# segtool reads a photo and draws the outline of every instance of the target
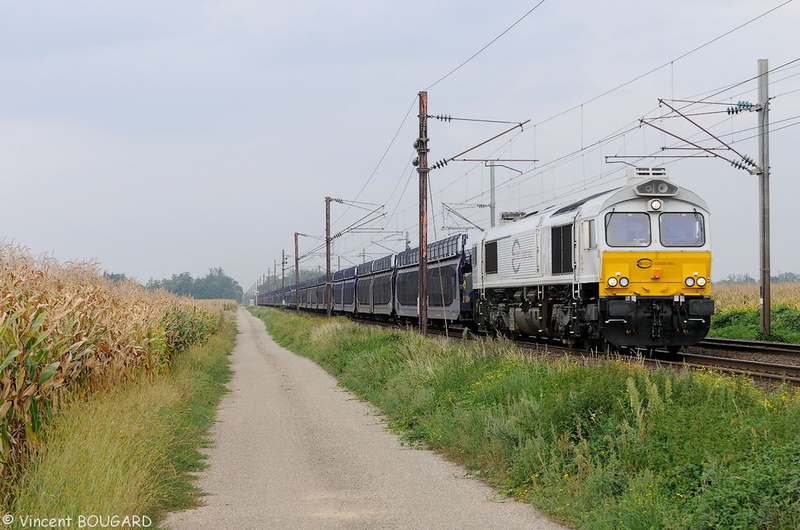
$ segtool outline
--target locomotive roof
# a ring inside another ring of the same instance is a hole
[[[598,210],[609,207],[616,203],[644,196],[650,196],[657,197],[661,196],[672,197],[694,204],[706,210],[707,206],[706,202],[693,192],[687,189],[670,183],[670,193],[645,192],[641,190],[650,183],[659,184],[669,181],[663,178],[655,178],[653,179],[635,179],[625,186],[604,191],[578,199],[565,205],[550,205],[542,209],[526,214],[522,219],[540,214],[548,214],[552,217],[575,211],[586,204],[596,205]]]
[[[597,213],[618,203],[633,199],[652,196],[674,198],[693,204],[704,210],[708,210],[706,202],[693,192],[685,188],[672,184],[665,177],[645,179],[633,179],[625,186],[607,190],[580,198],[568,203],[551,204],[506,223],[492,228],[483,234],[491,233],[491,239],[501,238],[514,233],[521,229],[519,223],[526,224],[531,223],[549,225],[547,219],[570,214],[574,216],[574,212],[580,209],[586,214]],[[658,184],[667,183],[669,191],[662,193],[658,193]],[[651,182],[654,186],[647,187]]]
[[[656,197],[675,198],[695,205],[707,211],[708,210],[707,203],[695,193],[685,188],[673,184],[662,178],[654,178],[635,181],[624,187],[617,190],[602,203],[601,209],[609,207],[616,203],[643,197]],[[647,186],[652,183],[657,185],[662,184],[667,184],[668,191],[662,192],[657,191],[653,185],[654,191],[646,191]]]

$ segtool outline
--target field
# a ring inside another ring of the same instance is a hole
[[[771,288],[772,304],[772,334],[764,337],[760,331],[759,302],[759,284],[714,285],[712,293],[716,306],[716,313],[712,319],[711,337],[770,340],[783,342],[800,343],[800,283],[774,283]]]
[[[12,485],[41,445],[49,421],[68,400],[84,397],[101,389],[108,389],[142,374],[157,374],[168,370],[175,354],[204,339],[219,328],[222,318],[221,305],[201,307],[192,301],[163,292],[148,291],[133,282],[114,283],[103,277],[93,264],[70,264],[62,266],[48,257],[33,258],[23,249],[6,245],[0,247],[0,486],[0,503],[8,502]]]
[[[712,293],[716,302],[717,312],[748,309],[754,310],[759,308],[759,285],[755,283],[747,284],[715,284]],[[771,287],[772,304],[789,306],[795,309],[800,309],[800,283],[774,283]]]

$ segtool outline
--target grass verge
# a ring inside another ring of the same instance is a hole
[[[75,527],[79,516],[148,516],[156,525],[166,512],[192,506],[200,493],[189,473],[203,468],[203,457],[197,449],[207,445],[205,434],[215,415],[217,405],[231,376],[227,358],[233,348],[237,331],[232,319],[226,318],[220,331],[203,344],[191,347],[174,357],[172,368],[168,373],[146,377],[65,405],[48,431],[42,449],[22,476],[13,504],[5,510],[16,519],[10,528],[22,528],[33,524],[25,516],[43,519],[71,517]]]
[[[800,310],[788,305],[778,305],[773,307],[771,314],[772,319],[770,336],[764,336],[760,330],[760,314],[758,309],[742,308],[728,310],[713,316],[709,337],[756,340],[764,340],[800,344]]]
[[[477,341],[461,344],[420,337],[417,333],[361,327],[339,318],[323,322],[278,311],[251,308],[280,344],[321,364],[348,388],[380,408],[409,441],[424,444],[469,467],[478,476],[509,495],[532,504],[557,519],[575,527],[595,529],[643,528],[800,528],[800,440],[796,434],[800,419],[800,396],[787,388],[766,395],[744,378],[733,378],[710,372],[678,374],[670,370],[651,371],[619,361],[588,365],[574,360],[551,362],[523,356],[507,341]]]

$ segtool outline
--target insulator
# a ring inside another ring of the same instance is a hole
[[[747,167],[742,162],[735,160],[731,162],[732,166],[738,169],[748,170],[747,169]]]

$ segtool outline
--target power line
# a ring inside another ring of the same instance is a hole
[[[533,125],[534,128],[574,110],[582,107],[643,78],[710,45],[715,42],[762,18],[789,3],[793,0],[788,0],[741,24],[730,30],[679,56],[664,64],[598,95],[580,104],[558,113]],[[543,173],[550,166],[554,166],[560,161],[566,159],[570,160],[580,154],[592,151],[604,143],[638,128],[638,126],[629,127],[621,132],[613,133],[593,144],[595,148],[587,151],[586,146],[547,163],[541,164],[537,167],[538,172],[520,180],[516,178],[509,181],[517,180],[514,184],[518,184]],[[759,77],[755,76],[739,83],[727,86],[718,92],[703,99],[707,99],[748,82]],[[771,70],[776,71],[787,67],[800,60],[799,58],[788,62]],[[487,192],[482,192],[468,200],[472,200],[484,196]],[[521,176],[529,174],[525,173]]]
[[[510,179],[500,190],[509,190],[511,184],[516,185],[542,175],[550,168],[554,168],[574,160],[580,155],[595,151],[600,147],[605,144],[638,129],[638,125],[625,126],[617,131],[608,135],[594,143],[561,156],[555,159],[540,164],[535,168],[535,172],[526,172],[522,175]],[[728,85],[721,89],[714,89],[712,94],[707,96],[700,101],[709,106],[713,103],[705,100],[758,78],[758,76],[754,76],[743,81]],[[800,61],[800,57],[772,69],[771,72],[789,68],[795,68],[799,66],[790,66]],[[474,200],[486,196],[485,191],[466,200]],[[725,119],[710,127],[712,129],[729,121]],[[698,103],[698,101],[680,100],[673,100],[690,103]],[[654,151],[651,156],[657,155],[660,151]],[[776,82],[795,76],[791,75]],[[723,105],[730,106],[730,103],[719,103]],[[785,94],[796,92],[796,89]]]
[[[761,75],[757,75],[748,78],[742,81],[719,90],[695,102],[695,104],[703,103],[707,104],[711,103],[705,100],[713,98],[727,91],[747,83],[758,79]],[[767,74],[769,74],[777,71],[795,63],[800,62],[800,56],[768,71]],[[751,90],[745,91],[750,93]]]
[[[794,0],[786,0],[785,2],[765,12],[697,47],[651,70],[594,97],[582,103],[569,108],[550,117],[534,124],[534,127],[541,125],[599,99],[658,71],[696,52],[754,22],[780,8],[792,2]]]
[[[364,191],[375,175],[385,159],[388,153],[394,144],[407,119],[415,105],[417,100],[416,94],[413,101],[400,124],[395,133],[376,166],[365,183],[357,194],[355,199],[358,199]],[[333,222],[335,223],[341,220],[344,215],[349,211],[349,207]]]
[[[424,89],[426,92],[444,80],[464,66],[493,44],[517,25],[545,2],[545,0],[541,0],[541,1],[505,30],[482,48],[471,56],[466,60],[429,86]]]
[[[512,29],[532,13],[546,1],[542,0],[510,26],[472,56],[425,89],[426,91],[438,84],[454,73],[480,54]],[[395,134],[372,173],[356,196],[356,200],[361,195],[376,173],[396,140],[402,128],[415,105],[416,101],[416,95]],[[346,209],[334,222],[338,222],[347,213]]]
[[[540,125],[578,108],[583,105],[590,103],[639,80],[714,43],[789,4],[793,0],[788,0],[743,23],[675,58],[670,61],[610,90],[604,92],[579,105],[577,105],[537,123]],[[621,132],[611,134],[592,145],[587,146],[568,154],[540,165],[535,173],[528,171],[523,174],[524,178],[515,178],[510,180],[509,185],[512,181],[515,186],[545,172],[549,168],[554,168],[574,160],[577,156],[595,151],[606,143],[630,133],[635,128],[627,128]],[[428,87],[433,87],[457,71],[482,52],[530,14],[544,2],[543,0],[521,18],[488,44],[464,62]],[[755,79],[754,77],[733,85],[726,86],[717,92],[703,98],[708,99]],[[405,187],[404,191],[387,221],[386,226],[398,212],[398,208],[405,193]],[[457,182],[462,181],[467,175],[465,174],[444,187],[441,191],[451,187]],[[775,71],[788,67],[800,59],[796,59],[771,70]],[[404,124],[413,107],[413,102],[403,121]],[[615,172],[601,174],[600,180]],[[390,145],[390,148],[399,133],[399,129]],[[475,197],[481,197],[487,193],[483,192]],[[584,185],[591,184],[594,180],[584,183]],[[406,180],[406,189],[410,181]],[[397,191],[396,185],[392,195]],[[369,183],[369,179],[362,189]]]

